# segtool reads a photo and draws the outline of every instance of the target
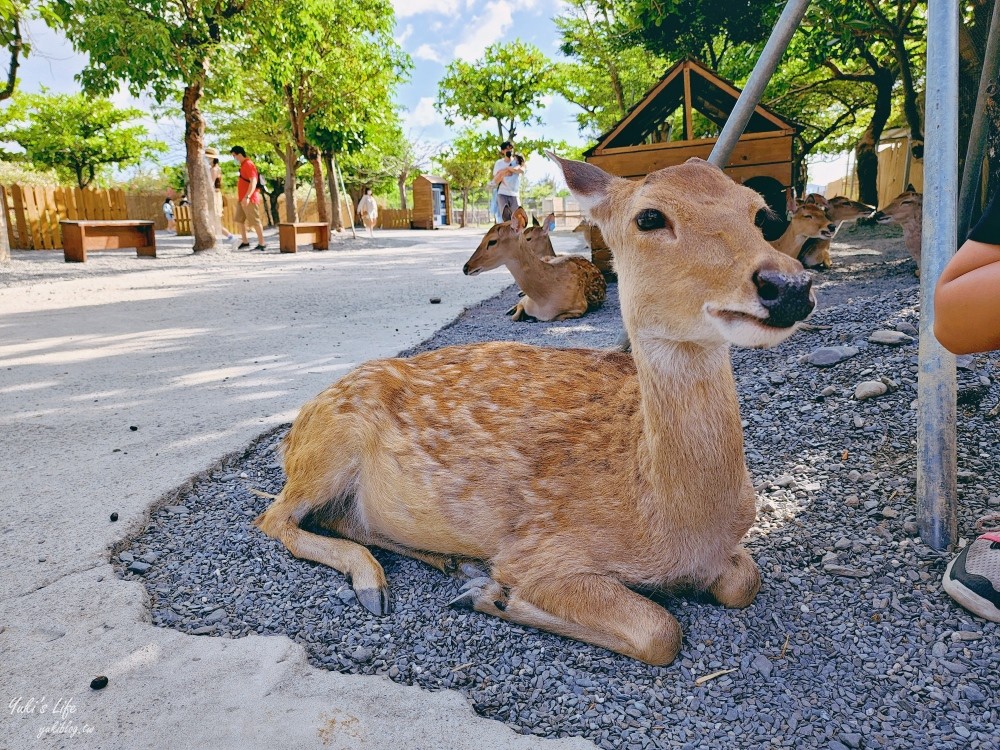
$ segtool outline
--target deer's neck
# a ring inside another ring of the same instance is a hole
[[[542,260],[527,248],[524,243],[519,243],[517,247],[506,260],[507,267],[523,292],[530,297],[537,298],[545,294],[551,288],[559,271],[549,263]]]
[[[798,234],[791,226],[772,244],[776,249],[784,254],[794,257],[796,257],[798,251],[805,242],[806,236]]]
[[[632,340],[640,390],[643,431],[639,446],[640,468],[652,488],[656,514],[670,523],[688,527],[701,527],[726,518],[745,515],[734,510],[746,504],[748,482],[739,409],[728,346],[705,347],[668,341],[643,334],[641,328]]]

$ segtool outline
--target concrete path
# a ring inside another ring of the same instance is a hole
[[[86,264],[64,264],[61,253],[15,252],[12,264],[0,267],[0,423],[4,485],[0,537],[5,572],[0,577],[0,747],[133,748],[593,748],[581,740],[550,741],[517,735],[505,726],[476,716],[463,696],[449,692],[429,693],[379,678],[338,675],[309,667],[302,648],[284,637],[252,637],[238,640],[189,636],[149,625],[143,586],[117,579],[108,560],[117,542],[141,530],[152,506],[166,503],[177,489],[262,433],[291,420],[303,402],[363,360],[390,355],[421,341],[464,309],[512,282],[504,270],[466,279],[459,270],[482,233],[458,230],[431,232],[382,232],[375,240],[338,238],[332,251],[288,255],[221,252],[193,258],[184,240],[160,235],[158,259],[138,259],[125,252],[91,254]],[[557,250],[577,249],[578,238],[556,237]],[[88,685],[97,674],[109,677],[109,687],[96,692]]]

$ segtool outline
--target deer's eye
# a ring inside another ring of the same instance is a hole
[[[769,211],[762,208],[756,212],[754,219],[755,226],[759,228],[763,228],[769,216]]]
[[[637,214],[635,221],[639,230],[645,232],[664,228],[669,225],[668,220],[662,212],[654,209],[644,209]]]
[[[497,240],[491,240],[487,242],[487,247],[492,247],[496,245],[497,244]]]

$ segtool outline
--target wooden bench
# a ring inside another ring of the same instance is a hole
[[[100,221],[61,220],[61,227],[65,262],[86,262],[87,251],[129,248],[135,248],[139,257],[156,257],[154,221],[110,220]]]
[[[281,222],[279,226],[279,245],[281,253],[295,253],[300,240],[303,244],[311,243],[315,250],[327,250],[329,246],[330,233],[328,224],[320,222]]]

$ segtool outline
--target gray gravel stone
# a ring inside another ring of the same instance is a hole
[[[880,381],[864,381],[855,386],[854,398],[860,401],[869,399],[883,395],[888,391],[888,386]]]
[[[900,331],[886,330],[878,330],[869,335],[867,339],[868,343],[873,343],[892,346],[896,346],[914,341],[912,337]]]
[[[840,363],[858,354],[859,348],[852,346],[827,346],[818,348],[803,357],[803,361],[818,367],[831,367]]]
[[[132,572],[141,575],[143,575],[148,572],[151,567],[152,566],[148,563],[136,561],[130,564],[127,569]]]

